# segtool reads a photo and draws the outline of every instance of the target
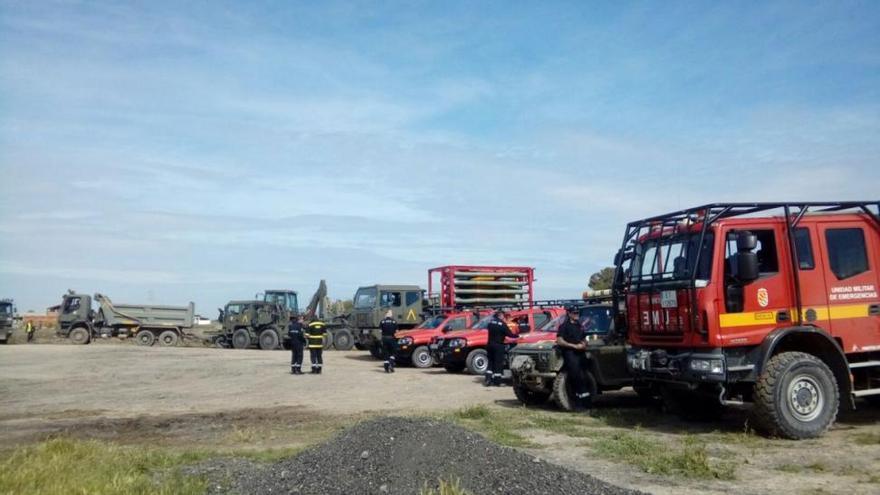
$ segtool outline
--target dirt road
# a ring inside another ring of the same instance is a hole
[[[289,376],[289,353],[281,351],[240,350],[203,348],[146,348],[129,345],[106,346],[33,345],[0,347],[0,420],[35,416],[59,416],[70,410],[83,417],[91,412],[106,417],[125,417],[143,414],[206,413],[245,408],[300,407],[342,415],[378,411],[433,411],[509,398],[510,389],[463,386],[477,378],[468,375],[450,374],[441,369],[421,370],[399,367],[395,374],[385,374],[380,363],[361,351],[324,352],[325,372],[320,375]]]

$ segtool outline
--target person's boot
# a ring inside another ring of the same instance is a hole
[[[315,367],[312,367],[311,370],[311,374],[317,374],[319,373],[319,369]]]
[[[501,375],[493,375],[493,386],[498,387],[500,387],[502,384],[502,380]]]
[[[487,372],[484,377],[484,386],[488,387],[491,386],[492,382],[492,377],[491,373]]]
[[[385,372],[388,373],[390,372],[390,363],[386,361],[386,362],[383,363],[383,367]]]
[[[396,361],[392,359],[389,366],[390,368],[390,372],[393,373],[395,372]]]
[[[296,369],[295,367],[291,367],[290,375],[291,373],[291,375],[295,375],[297,374]]]
[[[317,374],[322,374],[322,367],[319,367],[317,370]]]

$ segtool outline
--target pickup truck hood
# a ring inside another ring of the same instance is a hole
[[[436,336],[443,335],[443,331],[436,329],[411,329],[413,330],[399,331],[394,335],[399,339],[405,337],[411,337],[415,343],[426,343]]]

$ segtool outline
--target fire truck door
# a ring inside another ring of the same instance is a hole
[[[815,224],[798,226],[794,230],[794,238],[799,269],[799,276],[802,310],[801,320],[803,324],[814,325],[831,333],[830,323],[827,318],[828,312],[828,294],[826,288],[826,273],[824,259],[820,256],[819,239],[819,229]],[[792,310],[797,311],[793,303]]]
[[[833,334],[842,340],[845,352],[859,352],[880,349],[880,318],[877,313],[880,302],[877,260],[876,254],[878,249],[876,233],[867,229],[864,223],[853,221],[851,222],[831,222],[819,224],[820,243],[825,264],[826,291],[828,295],[829,305],[828,317]]]

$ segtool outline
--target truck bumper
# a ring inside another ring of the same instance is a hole
[[[671,353],[665,350],[659,349],[631,348],[627,353],[627,368],[634,378],[643,381],[657,381],[692,389],[704,384],[723,384],[727,382],[728,374],[727,360],[721,352],[683,352]]]
[[[410,361],[412,357],[413,352],[416,347],[419,347],[419,344],[411,344],[406,346],[398,345],[395,354],[395,358],[399,361]]]
[[[471,349],[463,348],[441,348],[436,351],[435,360],[443,365],[460,364],[464,364],[467,356]]]

